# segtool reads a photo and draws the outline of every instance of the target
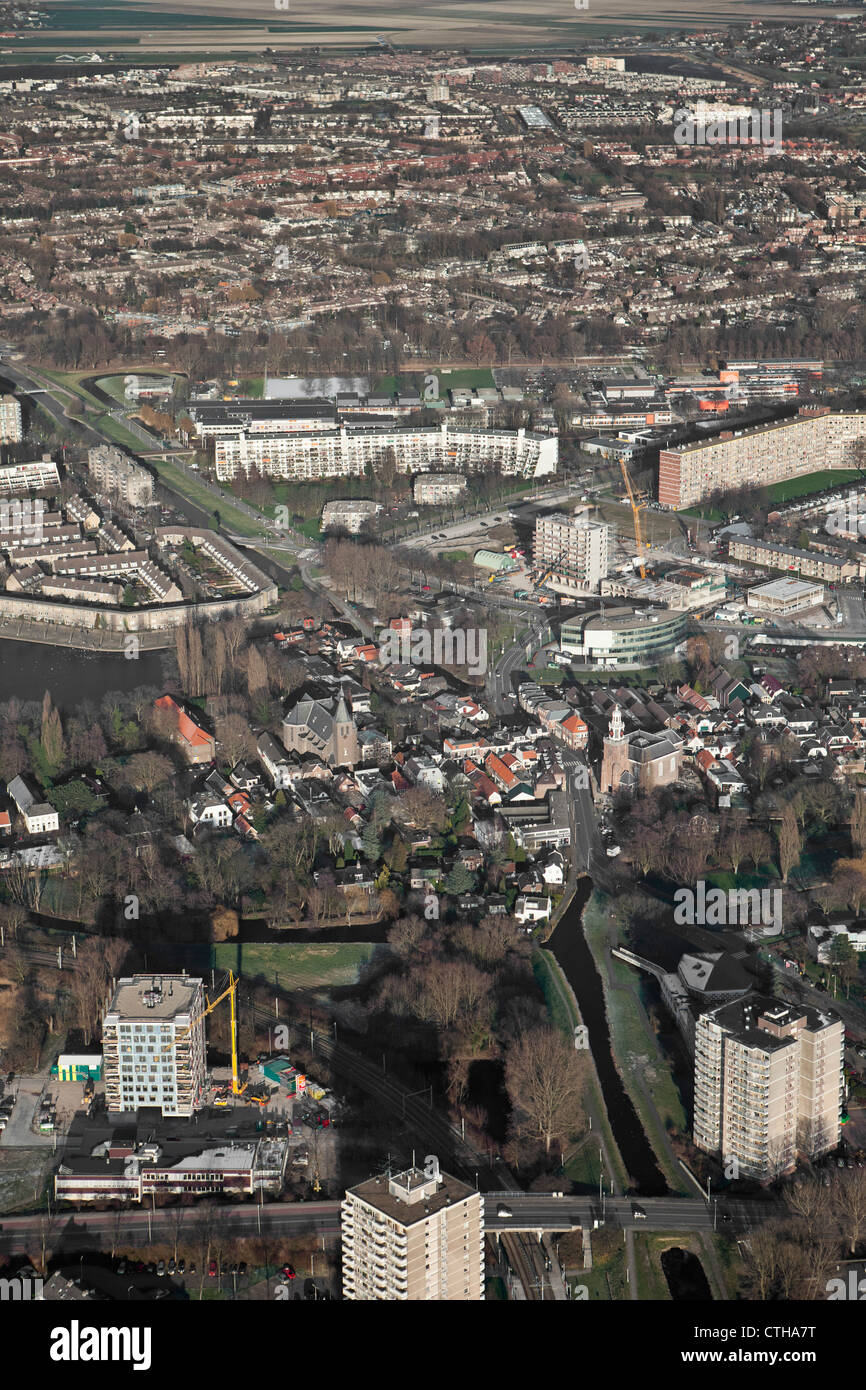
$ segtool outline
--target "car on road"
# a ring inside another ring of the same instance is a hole
[[[496,1213],[498,1219],[506,1219],[511,1218],[513,1214],[511,1208],[502,1203],[497,1204]]]
[[[646,1219],[647,1215],[646,1211],[642,1207],[635,1203],[631,1203],[631,1211],[633,1219]]]
[[[293,1280],[296,1278],[296,1272],[293,1266],[287,1263],[282,1268],[281,1272],[286,1279]]]

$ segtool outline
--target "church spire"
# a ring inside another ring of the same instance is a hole
[[[614,741],[621,741],[624,736],[624,729],[622,713],[621,709],[619,705],[615,705],[611,715],[609,726],[609,738]]]

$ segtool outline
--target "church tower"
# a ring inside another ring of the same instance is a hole
[[[622,711],[619,705],[614,705],[609,724],[609,732],[603,743],[603,755],[599,783],[601,792],[612,792],[616,791],[624,777],[629,771],[629,739],[624,730]]]
[[[333,765],[353,768],[361,759],[356,726],[346,704],[345,697],[341,695],[333,719],[333,730],[331,744]]]

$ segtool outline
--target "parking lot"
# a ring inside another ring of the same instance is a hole
[[[42,1134],[33,1128],[33,1120],[44,1088],[44,1078],[41,1074],[17,1077],[10,1088],[5,1091],[4,1097],[14,1096],[15,1104],[5,1129],[0,1137],[0,1144],[5,1148],[21,1147],[32,1148],[42,1145],[51,1146],[54,1142],[52,1134]]]

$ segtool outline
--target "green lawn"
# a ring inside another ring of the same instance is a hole
[[[106,414],[99,417],[90,417],[88,421],[94,428],[111,438],[118,444],[134,451],[140,452],[144,446],[140,440],[111,417]],[[158,446],[154,440],[155,447]]]
[[[771,486],[766,490],[769,496],[774,502],[783,502],[840,485],[857,481],[858,476],[853,470],[823,470],[817,472],[786,480]]]
[[[104,391],[120,404],[124,405],[128,404],[124,389],[124,375],[117,374],[99,378],[96,383],[100,389]]]
[[[257,527],[246,515],[233,506],[229,499],[216,497],[198,481],[189,477],[185,472],[166,459],[152,457],[147,460],[165,483],[200,507],[212,517],[215,511],[219,512],[221,522],[241,535],[256,536],[265,534],[263,528]]]
[[[473,369],[432,369],[428,372],[408,370],[400,374],[399,380],[401,387],[413,386],[423,394],[425,376],[432,375],[437,378],[441,398],[448,389],[493,388],[495,384],[491,367]],[[391,375],[384,375],[377,380],[374,388],[375,392],[392,393],[398,389],[397,384],[398,379]]]
[[[212,963],[215,970],[237,970],[247,979],[265,978],[288,990],[306,989],[319,986],[339,986],[356,983],[360,969],[371,957],[375,949],[374,943],[273,943],[244,945],[221,943],[212,947]]]

